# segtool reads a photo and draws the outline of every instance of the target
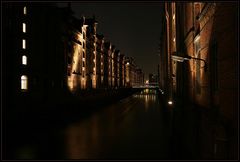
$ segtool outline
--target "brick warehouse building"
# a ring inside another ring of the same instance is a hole
[[[192,3],[170,2],[165,4],[162,33],[161,38],[160,69],[160,76],[159,84],[164,93],[165,101],[173,101],[173,106],[183,111],[194,111],[196,116],[190,114],[190,118],[197,117],[200,123],[195,123],[196,128],[189,139],[193,141],[184,145],[189,151],[190,155],[199,157],[201,159],[237,159],[238,147],[238,83],[239,79],[238,66],[238,24],[238,2],[212,3],[204,3],[194,2]],[[183,132],[186,128],[180,128]],[[188,137],[181,137],[183,139]],[[190,124],[194,125],[194,122]]]
[[[3,65],[3,76],[6,80],[3,83],[8,90],[2,89],[6,92],[7,98],[13,100],[12,104],[19,104],[20,100],[24,104],[26,104],[25,99],[34,102],[48,102],[53,101],[63,94],[57,91],[60,89],[66,89],[67,85],[66,83],[67,79],[67,68],[64,45],[63,36],[67,35],[67,23],[66,19],[69,19],[68,9],[61,10],[57,8],[52,4],[47,5],[43,3],[29,5],[28,3],[4,3],[3,6],[3,59],[7,61]]]
[[[101,42],[102,37],[97,38],[97,22],[94,17],[90,18],[81,17],[79,19],[74,16],[70,6],[62,8],[58,8],[55,3],[38,3],[14,2],[10,3],[3,3],[3,55],[3,64],[4,92],[9,100],[11,98],[14,100],[12,104],[26,103],[25,100],[34,102],[49,103],[60,102],[60,98],[65,99],[64,95],[87,89],[101,88],[100,83],[102,82],[102,88],[112,88],[114,78],[117,81],[120,67],[117,63],[118,59],[116,58],[115,65],[113,59],[115,47],[111,46],[109,53],[105,56],[105,42]],[[109,84],[105,84],[107,77],[110,77]],[[115,67],[116,72],[111,70]],[[119,86],[118,81],[115,86]],[[126,70],[124,67],[120,70]],[[122,75],[127,72],[121,72]],[[97,48],[100,42],[99,49]]]

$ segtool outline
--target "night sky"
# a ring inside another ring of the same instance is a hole
[[[75,13],[75,16],[80,18],[82,14],[87,18],[92,17],[94,14],[98,23],[97,33],[105,35],[105,39],[111,41],[121,53],[125,54],[126,56],[130,56],[134,57],[136,64],[144,71],[145,75],[145,79],[148,79],[148,74],[151,73],[157,74],[157,66],[159,61],[158,50],[158,46],[160,37],[161,25],[161,19],[162,3],[158,2],[74,2],[70,4],[72,8]],[[63,3],[61,4],[57,4],[61,7],[68,5]]]

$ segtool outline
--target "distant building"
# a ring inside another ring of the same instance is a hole
[[[124,64],[125,56],[122,54],[120,54],[119,59],[119,87],[125,87],[125,62]]]
[[[69,36],[68,35],[69,39],[65,40],[67,53],[68,79],[68,85],[69,89],[71,92],[75,92],[80,89],[86,89],[86,81],[87,75],[86,77],[86,72],[89,67],[87,66],[86,49],[86,35],[87,25],[83,25],[85,24],[85,18],[83,17],[79,20],[73,17],[72,17],[68,24],[67,28]]]
[[[104,64],[105,66],[104,61],[104,36],[102,35],[97,35],[97,50],[96,63],[97,75],[96,73],[97,77],[97,88],[103,88],[104,86]]]
[[[115,53],[116,49],[115,45],[112,45],[111,51],[111,55],[109,55],[109,59],[111,64],[111,87],[114,88],[115,84],[115,62],[116,62],[114,58]]]
[[[133,69],[132,60],[133,62],[132,58],[128,57],[127,56],[125,60],[126,68],[126,85],[127,87],[131,87],[132,86],[133,78],[132,73]]]
[[[96,35],[97,25],[98,24],[94,17],[85,20],[85,24],[87,25],[87,43],[86,54],[87,68],[86,72],[87,78],[87,88],[89,89],[94,88],[94,90],[97,86],[97,79],[96,62],[96,53],[97,53],[96,49],[97,45],[96,46],[97,39]]]
[[[111,56],[111,43],[109,42],[105,42],[104,45],[104,87],[107,88],[111,87],[111,59],[108,57]]]
[[[3,24],[2,28],[4,32],[2,36],[3,54],[3,75],[6,79],[3,83],[3,89],[6,94],[8,99],[13,99],[7,103],[17,105],[24,104],[28,101],[39,103],[55,103],[60,101],[64,101],[66,94],[75,94],[82,91],[100,88],[131,87],[134,80],[135,70],[135,66],[133,63],[133,58],[126,60],[125,56],[120,53],[110,42],[106,42],[103,35],[97,35],[97,22],[94,18],[87,18],[83,17],[79,18],[74,17],[70,7],[59,8],[53,3],[42,3],[12,2],[10,3],[3,3],[2,8],[2,12],[3,16],[2,20]]]
[[[120,52],[121,51],[117,50],[115,51],[113,57],[114,55],[113,61],[114,59],[114,69],[113,67],[114,70],[114,74],[113,72],[114,76],[114,87],[119,87],[119,62]]]
[[[149,83],[157,83],[158,81],[158,76],[153,74],[149,74]]]
[[[134,85],[137,86],[143,86],[144,84],[144,74],[142,70],[143,69],[137,68],[136,69],[136,79]]]
[[[137,82],[138,76],[139,78],[137,71],[138,71],[137,68],[136,64],[134,63],[134,59],[131,57],[125,57],[125,67],[126,65],[125,70],[126,74],[124,75],[126,76],[125,85],[128,87],[136,86],[135,85]]]

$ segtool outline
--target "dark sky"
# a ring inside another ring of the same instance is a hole
[[[126,56],[130,56],[134,57],[136,63],[144,72],[147,80],[149,73],[153,73],[157,74],[157,67],[159,58],[158,55],[158,47],[160,35],[161,25],[161,19],[162,3],[158,2],[95,2],[74,2],[70,4],[72,8],[75,13],[76,17],[81,17],[82,14],[87,18],[95,15],[96,19],[98,22],[97,34],[103,34],[107,40],[111,41],[121,53],[125,54]],[[60,4],[60,6],[66,6],[66,4]]]

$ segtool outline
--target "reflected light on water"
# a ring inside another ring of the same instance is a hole
[[[81,125],[76,125],[67,130],[67,136],[66,140],[67,140],[66,144],[67,150],[67,155],[65,155],[71,159],[76,159],[87,158],[88,142],[88,138],[89,136],[85,130]]]
[[[99,158],[99,157],[106,147],[108,145],[113,141],[114,133],[116,128],[115,119],[115,114],[114,109],[110,109],[106,111],[108,112],[104,112],[107,116],[100,116],[99,114],[95,114],[89,119],[85,121],[81,121],[67,128],[65,132],[66,142],[66,153],[67,151],[66,158],[69,159],[95,159]]]
[[[145,111],[147,111],[149,106],[150,101],[151,102],[155,102],[156,100],[156,94],[157,94],[156,90],[150,89],[145,89],[138,94],[133,95],[134,98],[142,99],[144,101],[145,107]]]

